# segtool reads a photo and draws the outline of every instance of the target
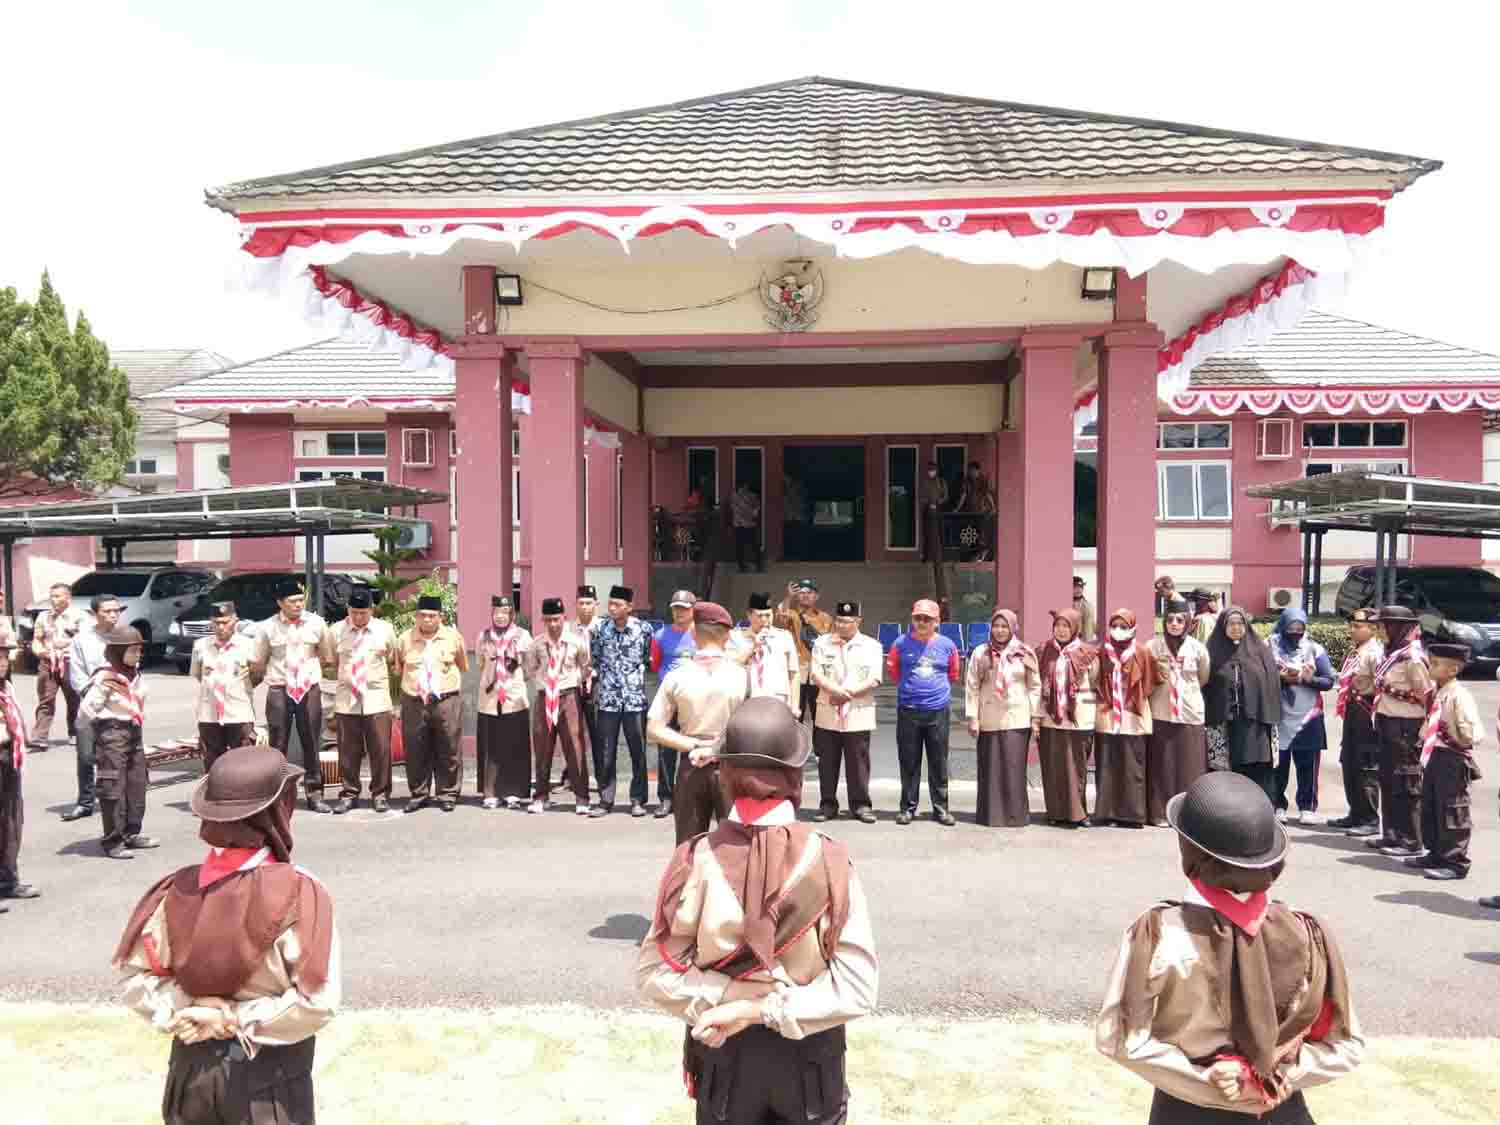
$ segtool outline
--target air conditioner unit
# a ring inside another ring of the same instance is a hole
[[[1301,602],[1301,590],[1297,588],[1272,586],[1268,589],[1267,600],[1267,605],[1269,609],[1278,611],[1298,606]]]
[[[430,522],[425,521],[414,525],[402,525],[398,546],[404,548],[423,550],[430,548],[432,541],[432,527]]]

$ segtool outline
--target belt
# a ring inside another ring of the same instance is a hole
[[[107,717],[98,717],[93,720],[94,727],[122,727],[136,729],[140,729],[133,720],[125,720]]]
[[[460,694],[460,689],[448,692],[434,694],[424,705],[429,705],[435,703],[441,702],[447,699]],[[408,693],[403,693],[405,698],[409,698],[418,703],[424,703],[419,695]]]

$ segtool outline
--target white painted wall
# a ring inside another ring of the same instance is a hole
[[[652,388],[645,391],[646,431],[656,436],[673,437],[822,435],[834,431],[852,434],[986,433],[1002,428],[1005,393],[999,384],[837,388]]]
[[[1165,560],[1180,559],[1231,559],[1232,529],[1228,527],[1159,527],[1155,532],[1157,558]]]

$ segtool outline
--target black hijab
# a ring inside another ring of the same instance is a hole
[[[1222,724],[1228,717],[1232,683],[1236,668],[1240,676],[1242,717],[1267,724],[1279,723],[1281,715],[1281,694],[1278,668],[1269,647],[1252,628],[1250,616],[1240,607],[1234,605],[1220,615],[1208,644],[1212,675],[1204,690],[1205,722],[1210,725]],[[1239,616],[1245,624],[1245,638],[1237,645],[1227,636],[1227,625],[1233,616]]]

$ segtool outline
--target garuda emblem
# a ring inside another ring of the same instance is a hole
[[[758,291],[767,311],[765,322],[777,331],[788,332],[805,331],[817,321],[816,310],[823,297],[823,280],[821,272],[815,271],[809,278],[789,273],[773,279],[762,278]]]

